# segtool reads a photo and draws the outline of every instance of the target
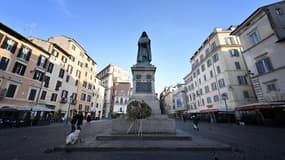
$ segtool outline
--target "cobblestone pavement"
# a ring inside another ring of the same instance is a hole
[[[63,145],[65,140],[66,135],[70,132],[70,126],[63,124],[53,124],[48,126],[44,126],[24,128],[13,128],[0,130],[0,160],[34,160],[43,159],[70,160],[81,159],[79,160],[96,159],[101,160],[122,159],[126,160],[154,158],[158,160],[161,159],[168,159],[173,160],[178,158],[182,160],[187,159],[208,159],[210,160],[216,157],[220,160],[245,160],[258,159],[265,160],[269,159],[278,160],[285,160],[284,146],[285,142],[285,129],[279,128],[269,128],[253,126],[239,126],[231,124],[218,124],[200,123],[200,132],[194,132],[191,125],[191,121],[184,122],[182,121],[176,121],[177,128],[182,131],[201,138],[209,139],[232,145],[235,149],[232,151],[152,151],[111,151],[89,152],[49,152],[53,147]],[[89,124],[85,123],[82,128],[81,136],[83,140],[93,138],[97,135],[103,135],[110,130],[111,125],[110,120],[101,120],[99,121],[93,121]]]

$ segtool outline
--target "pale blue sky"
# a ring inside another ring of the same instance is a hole
[[[190,58],[215,27],[220,27],[227,28],[231,25],[238,25],[259,7],[279,1],[277,0],[187,0],[80,0],[7,0],[1,2],[0,21],[25,36],[34,36],[45,40],[51,36],[65,35],[73,38],[83,46],[87,52],[98,64],[97,73],[110,63],[115,64],[122,68],[127,69],[131,75],[130,67],[136,63],[137,47],[137,41],[142,32],[146,31],[151,40],[152,54],[152,63],[157,67],[156,78],[156,92],[160,93],[165,86],[174,85],[179,82],[183,82],[183,78],[191,71]]]

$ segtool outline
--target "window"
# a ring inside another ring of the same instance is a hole
[[[81,73],[78,69],[76,72],[76,77],[80,78]]]
[[[212,64],[212,62],[210,58],[207,62],[207,67],[210,67]]]
[[[67,98],[68,96],[68,91],[64,90],[62,90],[61,98]]]
[[[219,101],[219,97],[220,96],[216,95],[213,97],[214,101],[214,102],[218,102]]]
[[[45,76],[44,79],[44,87],[48,88],[49,86],[50,77],[49,76]]]
[[[215,42],[214,41],[211,45],[211,49],[213,50],[213,49],[217,48],[217,46]]]
[[[56,93],[52,93],[51,100],[52,101],[56,101],[57,99],[57,94]]]
[[[80,81],[76,80],[75,82],[75,86],[78,86],[78,82]]]
[[[6,96],[6,97],[13,98],[16,92],[17,86],[18,85],[10,84],[7,91]]]
[[[208,104],[212,102],[211,99],[211,97],[207,97],[207,102]]]
[[[198,67],[197,72],[197,77],[200,73],[200,71]]]
[[[66,82],[69,82],[70,76],[68,74],[66,77]]]
[[[70,65],[68,65],[67,69],[67,73],[68,71],[71,75],[73,71],[73,67]]]
[[[226,93],[222,93],[221,95],[221,99],[224,100],[228,100],[228,94]]]
[[[207,93],[211,90],[209,90],[209,86],[207,86],[209,85],[205,86],[205,93]]]
[[[3,43],[2,45],[2,49],[3,48],[6,50],[12,52],[10,53],[15,53],[15,51],[17,47],[17,42],[16,42],[13,40],[9,38],[6,38]]]
[[[261,74],[269,72],[273,70],[272,64],[269,58],[269,57],[262,59],[258,61],[255,63],[257,68],[258,73]]]
[[[266,85],[267,91],[267,92],[276,91],[277,91],[276,87],[274,83],[273,83]]]
[[[72,44],[72,50],[75,50],[76,48],[76,46]]]
[[[237,44],[234,37],[226,37],[225,40],[226,44],[229,45]]]
[[[62,82],[61,81],[57,81],[55,89],[57,92],[62,85]]]
[[[235,66],[238,71],[239,69],[240,71],[241,67],[239,62],[235,62]]]
[[[200,54],[200,62],[202,62],[204,58],[204,57],[203,53],[201,56]]]
[[[260,38],[257,32],[256,31],[252,33],[249,35],[249,36],[253,45],[257,44],[260,40]]]
[[[25,61],[28,61],[30,57],[31,53],[31,51],[28,47],[24,46],[23,46],[17,56],[19,58]]]
[[[217,71],[218,74],[222,72],[221,71],[220,66],[218,66],[216,67]]]
[[[245,76],[239,76],[237,77],[238,81],[238,84],[241,85],[247,85],[248,84],[247,80]]]
[[[208,80],[207,79],[205,74],[204,77],[204,81]]]
[[[53,63],[49,63],[47,70],[47,72],[52,73],[53,72],[54,64]]]
[[[208,55],[209,55],[210,52],[208,47],[205,52],[206,57]]]
[[[280,8],[276,8],[275,11],[277,15],[283,15],[283,13],[281,9]]]
[[[202,72],[205,71],[205,66],[204,63],[201,67]]]
[[[79,111],[82,111],[82,104],[79,104]]]
[[[85,89],[87,86],[87,82],[85,81],[83,81],[83,85],[82,85]]]
[[[91,100],[91,96],[89,95],[87,95],[87,102],[90,102]]]
[[[86,95],[87,94],[83,93],[81,95],[81,100],[84,101],[85,101],[86,97]]]
[[[29,100],[33,101],[34,100],[35,100],[37,90],[35,89],[31,89],[30,92],[28,99]]]
[[[18,62],[16,62],[14,68],[13,69],[13,73],[19,74],[20,75],[24,75],[26,67],[26,66]]]
[[[225,84],[224,79],[220,79],[219,81],[218,79],[219,87],[221,88],[225,87]]]
[[[211,69],[210,73],[210,77],[213,78],[213,73]]]
[[[92,84],[88,83],[88,89],[91,90],[92,88]]]
[[[216,55],[213,55],[213,62],[217,62],[219,59],[219,58],[218,54],[214,54]]]
[[[65,73],[64,69],[61,68],[59,74],[59,78],[63,78],[64,77],[64,73]]]
[[[63,54],[61,60],[64,64],[65,63],[67,62],[67,59]]]
[[[229,54],[233,57],[239,57],[239,50],[237,49],[231,49],[230,51],[229,49]]]
[[[52,54],[54,57],[58,57],[59,53],[54,49],[52,50]]]
[[[72,62],[75,62],[75,57],[71,56],[69,57]]]
[[[38,65],[40,67],[45,68],[47,63],[47,58],[43,56],[40,56],[38,60],[37,66]]]
[[[41,81],[43,80],[43,75],[44,77],[43,72],[36,70],[34,74],[33,79]]]
[[[250,98],[249,93],[248,91],[243,91],[243,94],[244,98]]]
[[[214,83],[211,83],[212,91],[216,90],[217,89],[216,82],[212,82]]]
[[[2,57],[0,61],[0,69],[2,70],[6,70],[9,62],[9,59],[5,57]]]
[[[45,100],[47,92],[46,91],[42,91],[41,97],[40,98],[41,100]]]

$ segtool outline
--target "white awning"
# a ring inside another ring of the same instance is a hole
[[[33,106],[32,109],[32,111],[36,112],[39,111],[48,111],[49,112],[54,111],[54,109],[50,109],[48,108],[44,105],[36,105],[38,106]]]

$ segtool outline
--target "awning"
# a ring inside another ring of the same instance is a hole
[[[271,102],[269,103],[256,103],[240,106],[235,108],[236,111],[250,110],[263,109],[268,109],[279,108],[283,108],[285,107],[285,103],[283,102]]]
[[[200,113],[205,113],[214,112],[218,112],[219,110],[215,108],[211,108],[213,109],[204,109],[200,110]]]
[[[33,106],[32,109],[32,111],[36,112],[39,111],[45,111],[49,112],[54,111],[54,109],[50,109],[43,105],[36,105],[38,106]]]
[[[8,110],[13,111],[13,110],[16,111],[28,111],[32,109],[32,107],[30,106],[0,106],[0,111],[10,111]]]

